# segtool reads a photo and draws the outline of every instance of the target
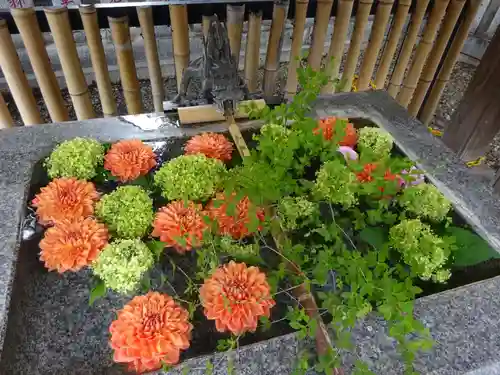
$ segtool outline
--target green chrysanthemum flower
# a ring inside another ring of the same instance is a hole
[[[164,197],[170,200],[205,200],[213,196],[222,184],[227,171],[224,165],[219,159],[209,158],[199,153],[194,155],[183,155],[171,160],[160,168],[155,174],[154,179],[155,185],[160,188]]]
[[[429,226],[416,219],[411,220],[405,220],[390,229],[390,243],[402,256],[404,261],[411,269],[414,273],[424,280],[432,279],[436,281],[443,282],[449,278],[450,274],[448,270],[443,268],[451,252],[451,244],[442,238],[435,235]]]
[[[153,255],[149,249],[143,242],[138,239],[127,239],[123,240],[118,240],[107,245],[102,251],[92,265],[93,272],[102,280],[107,287],[117,292],[125,294],[133,292],[137,289],[145,272],[149,270],[154,264],[154,259]]]
[[[317,173],[316,183],[313,188],[313,192],[314,196],[320,199],[323,199],[331,203],[343,205],[346,209],[357,203],[357,200],[355,194],[357,180],[356,175],[349,170],[340,160],[337,159],[325,162]]]
[[[123,238],[139,238],[144,236],[147,232],[153,220],[153,202],[145,190],[138,186],[131,185],[120,187],[111,193],[103,196],[96,206],[96,215],[106,223],[111,231],[115,232],[118,237]]]
[[[86,138],[75,138],[64,142],[56,147],[46,161],[46,166],[49,177],[53,178],[64,177],[73,177],[84,180],[89,180],[96,176],[96,168],[103,163],[104,153],[104,148],[97,140]]]
[[[357,147],[359,152],[363,155],[369,154],[375,160],[386,157],[390,154],[393,146],[393,139],[391,135],[385,131],[377,127],[364,127],[359,130],[359,133]]]
[[[451,204],[449,201],[434,185],[423,183],[418,185],[412,186],[404,189],[402,195],[398,197],[398,203],[407,211],[421,218],[438,222],[444,220],[451,208]]]
[[[302,197],[284,197],[278,204],[277,212],[281,222],[281,224],[285,230],[294,230],[301,226],[302,222],[315,214],[319,210],[316,204]]]
[[[241,244],[234,240],[230,237],[221,237],[220,246],[221,251],[227,254],[232,255],[237,257],[240,256],[254,256],[259,254],[259,246],[256,244],[251,244],[245,245]]]

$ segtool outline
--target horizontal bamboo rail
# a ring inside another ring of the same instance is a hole
[[[14,123],[11,115],[9,111],[6,103],[1,92],[0,93],[0,129],[10,128],[10,127],[14,126]]]
[[[325,41],[331,12],[333,4],[333,0],[317,0],[317,4],[315,20],[312,38],[312,44],[309,51],[308,64],[314,70],[318,70],[320,67],[323,54]]]
[[[172,36],[174,56],[174,61],[176,73],[177,87],[179,91],[180,87],[184,70],[188,67],[190,55],[189,44],[188,24],[187,5],[170,5],[169,10],[172,27]]]
[[[262,12],[251,13],[249,17],[249,22],[246,47],[244,73],[245,77],[245,81],[250,92],[256,92],[258,87],[257,82],[257,72],[259,67],[260,57],[260,40],[262,17]]]

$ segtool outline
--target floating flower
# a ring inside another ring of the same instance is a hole
[[[209,203],[207,210],[208,213],[211,218],[217,221],[220,234],[224,235],[228,235],[236,239],[244,238],[252,233],[248,227],[251,225],[253,213],[258,221],[264,221],[265,214],[263,210],[252,205],[248,197],[243,197],[235,206],[235,210],[228,215],[228,204],[233,203],[233,201],[235,194],[228,198],[220,192],[215,199],[216,205],[213,201]]]
[[[98,200],[99,196],[95,188],[93,183],[73,178],[59,178],[52,181],[45,187],[41,188],[41,192],[33,199],[32,204],[37,209],[36,212],[41,224],[47,225],[56,223],[63,220],[73,220],[90,216],[94,213],[94,202]]]
[[[368,163],[363,166],[363,170],[357,173],[356,174],[358,181],[363,183],[370,182],[374,180],[374,178],[372,175],[373,171],[377,168],[376,164],[370,163]]]
[[[160,369],[162,364],[173,365],[179,363],[180,351],[188,349],[191,332],[193,328],[188,319],[189,315],[187,310],[177,304],[170,296],[156,292],[150,292],[143,296],[136,296],[117,313],[117,319],[112,322],[109,329],[111,335],[110,340],[110,345],[114,352],[113,358],[115,362],[128,364],[129,370],[138,373],[142,373]]]
[[[358,155],[356,151],[354,151],[351,147],[345,146],[339,146],[339,148],[337,149],[344,157],[346,161],[352,160],[356,160],[358,159]]]
[[[314,129],[315,134],[322,133],[325,140],[331,140],[335,133],[336,128],[340,126],[339,124],[345,124],[345,128],[343,130],[345,134],[342,140],[338,141],[340,146],[347,146],[352,148],[356,145],[357,141],[357,133],[352,123],[347,122],[347,119],[338,119],[335,117],[327,117],[329,118],[320,119],[318,123],[318,127]],[[338,124],[336,120],[342,120]]]
[[[107,245],[108,239],[108,230],[104,225],[91,218],[81,218],[74,221],[63,220],[46,231],[44,236],[39,245],[41,250],[40,259],[50,271],[56,270],[60,273],[67,271],[77,271],[91,264],[96,258],[102,249]]]
[[[123,182],[130,181],[147,174],[152,168],[156,166],[156,156],[154,153],[152,148],[139,140],[134,139],[132,140],[123,140],[112,145],[112,146],[105,156],[104,161],[104,168],[110,171],[112,175],[116,177]]]
[[[400,186],[400,180],[401,178],[397,175],[392,173],[390,169],[386,169],[383,176],[377,178],[373,174],[379,165],[372,163],[368,163],[363,166],[363,170],[356,173],[357,178],[359,182],[364,183],[369,183],[375,181],[379,183],[378,189],[382,194],[386,189],[388,187],[394,187],[397,191]],[[391,198],[392,196],[388,195],[382,198]]]
[[[357,147],[362,156],[366,156],[367,153],[374,160],[378,160],[385,157],[389,156],[393,146],[393,139],[391,135],[385,131],[377,127],[364,127],[359,130],[359,137]]]
[[[204,154],[206,157],[218,159],[224,162],[230,161],[232,158],[232,154],[234,149],[233,145],[224,135],[216,133],[202,133],[204,134],[197,135],[193,137],[187,142],[184,150],[186,155],[195,154]]]
[[[258,320],[261,316],[270,317],[270,309],[276,304],[270,294],[270,287],[266,279],[266,275],[256,267],[249,267],[244,263],[236,263],[232,261],[227,264],[218,268],[210,278],[206,280],[200,289],[200,299],[207,319],[215,320],[216,328],[219,332],[228,331],[235,335],[240,335],[248,331],[253,332],[257,329]]]
[[[418,168],[414,166],[413,166],[408,170],[404,169],[401,173],[408,176],[407,177],[406,179],[402,178],[399,180],[401,181],[401,185],[418,185],[424,183],[425,183],[425,175],[421,173],[420,173]]]
[[[451,203],[433,184],[422,183],[422,184],[411,186],[403,190],[403,193],[398,198],[399,205],[406,211],[418,217],[431,220],[437,222],[444,220],[451,208]]]
[[[316,172],[316,181],[313,187],[312,192],[316,198],[332,203],[341,205],[345,208],[348,208],[357,203],[356,192],[356,175],[340,160],[335,159],[326,162],[321,166],[320,170]]]
[[[183,253],[201,245],[204,233],[208,226],[203,220],[202,205],[191,202],[186,204],[182,201],[175,201],[159,209],[154,220],[152,236],[160,238],[160,241],[166,242],[169,246],[173,246],[179,253]]]

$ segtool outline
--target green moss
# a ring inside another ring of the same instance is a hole
[[[420,218],[427,219],[438,222],[444,220],[451,208],[451,204],[449,201],[434,185],[423,183],[418,185],[407,187],[398,198],[398,204],[408,212],[413,214]]]
[[[115,232],[118,237],[123,238],[139,238],[145,236],[153,220],[153,202],[145,190],[138,186],[129,185],[120,187],[111,193],[103,196],[96,206],[96,215],[105,222],[111,231]]]
[[[84,180],[89,180],[96,176],[96,170],[98,166],[102,165],[104,156],[104,148],[97,140],[86,138],[76,138],[64,142],[56,147],[46,161],[47,174],[52,178],[65,177],[73,177]]]
[[[389,156],[393,146],[393,139],[391,135],[378,127],[363,127],[358,132],[358,140],[357,147],[363,158],[367,155],[373,160],[377,160]]]
[[[345,210],[358,202],[355,194],[357,183],[356,175],[349,170],[340,160],[337,159],[325,162],[317,173],[316,182],[313,188],[313,193],[316,198],[325,200],[331,203],[344,205]]]

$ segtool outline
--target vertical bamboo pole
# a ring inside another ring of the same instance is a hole
[[[264,69],[263,87],[264,97],[273,97],[276,87],[277,76],[279,67],[281,49],[283,38],[283,33],[287,16],[289,4],[289,0],[279,3],[275,2],[273,12],[273,16],[269,38]]]
[[[130,33],[128,23],[128,16],[115,18],[108,17],[112,38],[115,48],[120,73],[120,77],[128,113],[131,114],[138,114],[142,112],[142,102],[139,82],[137,77],[133,51],[130,38]]]
[[[53,122],[61,122],[69,120],[68,111],[64,101],[55,75],[45,48],[43,37],[33,8],[12,8],[11,12],[21,36],[37,81],[49,113]]]
[[[388,89],[389,94],[394,98],[395,98],[399,90],[404,77],[405,72],[413,50],[427,7],[429,3],[429,0],[417,0],[416,8],[411,18],[411,23],[409,28],[403,45],[402,50],[393,72]]]
[[[315,70],[319,70],[321,65],[321,60],[323,55],[326,36],[333,4],[333,0],[317,0],[317,4],[315,20],[312,38],[312,44],[309,52],[308,63],[311,68]]]
[[[346,92],[351,90],[352,82],[360,52],[361,44],[363,40],[364,34],[372,4],[372,0],[360,0],[357,11],[355,25],[347,57],[346,63],[342,77],[342,85],[341,91]]]
[[[422,104],[426,94],[435,75],[437,69],[452,33],[465,3],[465,0],[452,0],[440,30],[438,39],[432,49],[432,53],[427,61],[411,101],[408,107],[408,110],[411,115],[416,116]]]
[[[174,60],[176,72],[177,86],[179,90],[182,81],[183,71],[188,67],[190,54],[189,45],[188,20],[187,13],[187,5],[169,5],[169,9],[172,31],[172,35],[174,55]]]
[[[112,88],[107,63],[98,23],[96,8],[92,5],[86,5],[79,8],[80,13],[89,49],[92,64],[98,89],[104,117],[116,116],[117,110]]]
[[[286,96],[289,97],[294,96],[297,91],[297,71],[300,61],[304,32],[305,28],[308,0],[295,0],[295,17],[291,48],[288,69],[286,88]]]
[[[357,90],[362,91],[368,89],[373,72],[382,43],[384,38],[387,25],[391,12],[394,0],[384,0],[378,2],[374,23],[372,27],[370,40],[364,55],[363,61],[360,70],[359,79],[357,83]]]
[[[434,8],[433,8],[423,36],[418,45],[412,65],[408,74],[404,80],[402,89],[397,96],[397,100],[401,106],[407,107],[415,90],[417,83],[423,69],[424,65],[431,50],[439,28],[449,2],[449,0],[436,0]]]
[[[46,8],[45,12],[54,40],[68,88],[78,120],[90,119],[95,117],[95,115],[85,79],[77,52],[68,15],[68,9],[55,7],[53,8]]]
[[[211,17],[206,15],[203,15],[202,18],[202,30],[205,41],[207,38],[211,22]]]
[[[249,91],[253,92],[257,91],[257,75],[260,59],[260,40],[262,16],[262,11],[257,13],[251,13],[249,17],[249,24],[247,36],[247,41],[245,55],[245,64],[244,68],[245,80]]]
[[[239,61],[240,55],[242,34],[245,11],[245,4],[237,6],[235,5],[227,5],[226,9],[227,13],[227,22],[226,20],[228,34],[230,45],[231,52],[234,59],[237,67],[239,66]]]
[[[380,64],[377,71],[374,83],[377,88],[383,88],[395,53],[407,18],[409,9],[411,5],[411,0],[399,0],[397,9],[393,24],[390,33],[389,38],[383,52]]]
[[[146,6],[142,7],[137,7],[137,11],[144,41],[144,45],[145,49],[151,86],[155,112],[163,112],[164,89],[163,82],[159,60],[156,39],[155,35],[152,8],[151,6]]]
[[[472,0],[468,8],[464,19],[458,30],[447,54],[441,69],[421,112],[420,120],[427,126],[431,121],[439,102],[445,86],[449,80],[455,63],[460,55],[463,45],[469,34],[469,30],[475,18],[477,12],[481,4],[482,0]]]
[[[330,82],[322,88],[322,93],[332,93],[335,89],[333,80],[337,79],[338,73],[344,50],[346,38],[351,17],[354,0],[339,0],[337,12],[335,19],[334,29],[327,57],[327,66],[326,70],[331,78]]]
[[[20,114],[25,125],[32,125],[42,123],[34,95],[22,68],[21,63],[17,54],[15,46],[7,26],[6,20],[0,19],[0,67],[3,73]]]
[[[2,93],[0,91],[0,129],[2,129],[9,128],[14,126],[14,123],[10,113],[8,109],[7,105],[4,100]]]

